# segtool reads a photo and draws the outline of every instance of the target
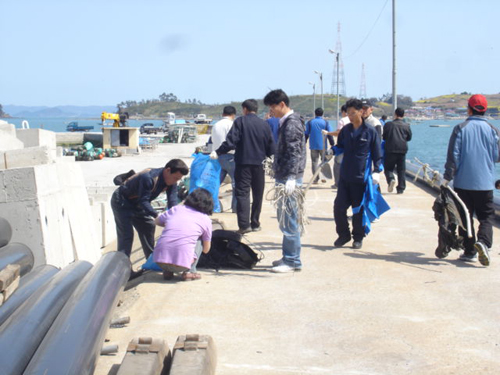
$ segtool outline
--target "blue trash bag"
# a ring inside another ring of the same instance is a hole
[[[200,153],[196,154],[195,158],[191,165],[190,172],[190,181],[189,194],[197,188],[204,188],[210,192],[214,201],[214,212],[221,212],[220,202],[218,198],[220,183],[220,178],[221,168],[220,163],[216,160],[212,160],[209,155]]]
[[[151,254],[148,258],[146,262],[143,264],[141,268],[144,270],[158,271],[160,272],[164,271],[158,266],[158,264],[153,261],[153,254]]]

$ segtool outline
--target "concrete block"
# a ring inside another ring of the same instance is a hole
[[[0,130],[0,150],[2,151],[23,149],[24,145],[22,141],[15,137],[15,132],[13,136],[11,133]]]
[[[51,149],[46,146],[42,146],[38,147],[31,147],[22,149],[6,151],[5,156],[5,163],[7,169],[14,168],[20,168],[44,164],[54,163],[56,158],[55,153],[55,149]]]
[[[103,242],[103,221],[101,204],[99,203],[94,203],[96,204],[91,204],[92,222],[96,235],[99,247],[101,248],[105,246]]]
[[[55,132],[37,128],[35,129],[17,129],[16,134],[17,138],[23,142],[25,147],[36,147],[45,146],[51,149],[56,149],[56,136]]]
[[[5,164],[5,152],[1,151],[0,152],[0,170],[2,170],[6,169]]]
[[[3,120],[0,120],[0,137],[4,135],[4,133],[8,133],[7,134],[13,137],[16,137],[16,130],[15,125],[9,123]]]
[[[21,168],[17,169],[7,169],[0,171],[0,203],[24,201],[34,200],[36,197],[36,189],[34,169],[32,168]]]

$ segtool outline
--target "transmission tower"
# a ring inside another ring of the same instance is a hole
[[[365,67],[365,66],[364,62],[362,65],[361,79],[360,90],[359,98],[367,98],[366,87]]]
[[[344,70],[344,66],[342,58],[342,47],[340,35],[341,26],[339,21],[337,31],[338,29],[338,37],[336,45],[335,52],[339,53],[339,60],[337,64],[337,59],[335,59],[331,90],[331,94],[334,95],[337,93],[337,87],[338,87],[340,95],[345,97],[346,95],[345,77]],[[338,75],[338,81],[336,80]]]

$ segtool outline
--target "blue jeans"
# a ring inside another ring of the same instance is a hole
[[[300,258],[301,247],[300,230],[298,219],[298,202],[290,196],[285,202],[279,201],[278,204],[277,213],[280,229],[283,234],[282,248],[283,258],[283,262],[289,266],[297,268],[301,268],[302,264]],[[296,180],[296,186],[302,186],[302,178]],[[276,184],[285,184],[287,181],[280,180],[276,180]]]
[[[234,173],[235,169],[234,154],[221,154],[218,158],[221,168],[220,182],[222,183],[228,173],[231,179],[232,189],[232,198],[231,207],[233,212],[236,212],[235,184]]]

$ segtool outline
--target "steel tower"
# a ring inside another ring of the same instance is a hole
[[[362,66],[361,81],[360,87],[360,91],[359,98],[367,98],[366,85],[365,69],[365,65],[363,62]]]
[[[342,58],[342,46],[340,36],[341,26],[339,21],[338,26],[338,37],[336,45],[335,52],[340,53],[338,61],[338,64],[335,58],[331,90],[331,94],[334,95],[337,93],[337,87],[338,85],[340,95],[345,97],[346,95],[345,77],[344,70],[344,66]],[[337,77],[339,78],[337,83]],[[337,76],[337,72],[339,73]],[[340,69],[340,71],[337,70]]]

